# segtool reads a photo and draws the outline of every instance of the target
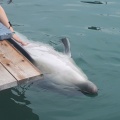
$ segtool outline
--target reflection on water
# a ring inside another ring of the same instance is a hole
[[[25,97],[24,92],[20,93],[17,89],[13,88],[15,89],[11,89],[5,90],[1,92],[0,93],[0,120],[39,120],[39,117],[34,113],[33,113],[31,108],[27,107],[27,105],[31,103],[29,102],[31,101],[25,100]],[[12,90],[13,91],[15,91],[13,92],[17,94],[13,94]],[[19,102],[16,102],[17,101]]]

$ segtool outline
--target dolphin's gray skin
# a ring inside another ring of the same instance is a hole
[[[89,81],[87,77],[80,68],[78,68],[76,64],[74,62],[72,58],[70,58],[71,54],[70,51],[70,47],[69,40],[65,38],[61,40],[62,41],[65,47],[65,53],[67,53],[67,55],[61,53],[55,50],[50,46],[42,43],[32,44],[32,43],[27,46],[24,47],[28,52],[33,59],[34,59],[35,63],[35,64],[40,70],[42,72],[46,79],[49,79],[49,83],[50,82],[55,85],[59,85],[59,87],[68,86],[70,87],[68,88],[75,88],[83,92],[84,93],[90,94],[94,95],[98,93],[98,90],[95,84],[94,84],[90,81]]]

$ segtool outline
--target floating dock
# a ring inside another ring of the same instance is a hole
[[[8,89],[9,88],[14,87],[24,82],[33,80],[32,81],[40,79],[41,73],[38,68],[35,67],[29,59],[29,58],[25,57],[28,55],[28,57],[30,57],[21,46],[21,49],[17,49],[15,45],[17,44],[17,43],[13,44],[10,41],[13,41],[13,43],[14,43],[14,40],[11,39],[12,33],[6,27],[1,24],[0,25],[0,90]],[[18,47],[20,47],[19,44]],[[21,52],[25,51],[24,52],[24,53]],[[22,51],[19,51],[20,50]]]

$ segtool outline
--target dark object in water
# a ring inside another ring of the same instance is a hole
[[[8,4],[10,4],[12,1],[13,0],[8,0]]]
[[[101,28],[100,27],[90,26],[92,27],[88,27],[88,29],[97,30],[101,30]]]
[[[102,2],[98,1],[80,1],[84,3],[97,4],[104,4]]]

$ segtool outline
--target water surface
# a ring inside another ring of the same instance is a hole
[[[69,38],[71,43],[71,47],[72,57],[78,66],[81,68],[91,81],[97,85],[99,89],[99,94],[95,97],[89,97],[85,95],[72,94],[67,95],[59,92],[55,92],[50,90],[44,89],[31,84],[23,85],[19,87],[12,89],[7,90],[0,92],[0,119],[9,120],[62,120],[107,120],[120,119],[120,110],[119,103],[120,96],[119,92],[120,88],[119,86],[120,82],[120,46],[120,30],[119,26],[120,16],[120,1],[116,0],[98,1],[96,4],[94,1],[76,0],[36,0],[19,0],[21,1],[14,0],[12,4],[8,5],[5,3],[2,5],[6,11],[7,14],[10,20],[13,24],[14,29],[19,32],[28,37],[28,39],[45,43],[50,44],[56,48],[56,50],[60,50],[63,48],[59,43],[59,38],[64,36]],[[57,44],[54,44],[49,41],[51,41]]]

